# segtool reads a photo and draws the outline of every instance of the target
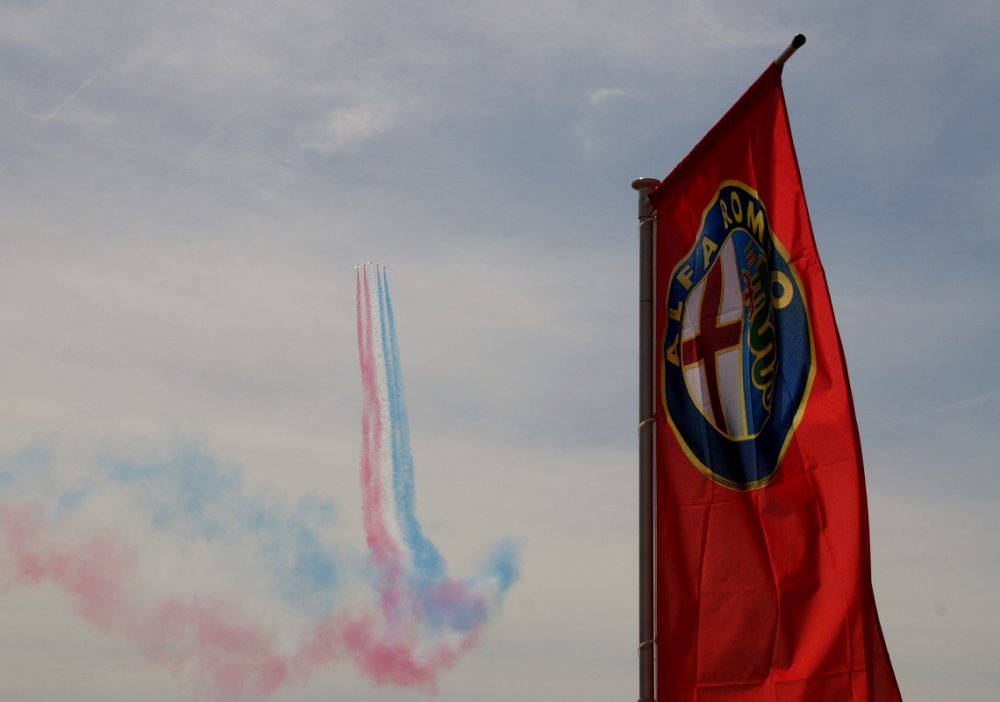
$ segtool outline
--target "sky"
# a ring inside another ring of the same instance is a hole
[[[518,576],[477,637],[428,687],[379,681],[347,657],[310,670],[268,697],[277,701],[635,700],[637,693],[637,252],[635,177],[664,177],[798,31],[809,40],[784,69],[784,88],[806,194],[845,349],[865,457],[875,596],[894,669],[907,702],[996,700],[1000,506],[1000,276],[1000,131],[1000,6],[989,1],[767,3],[615,0],[346,2],[341,1],[0,2],[0,484],[7,511],[44,504],[34,539],[70,575],[20,578],[10,552],[0,552],[0,699],[83,702],[213,700],[215,692],[196,661],[166,664],[147,634],[68,592],[92,582],[129,597],[177,597],[205,616],[246,616],[270,639],[287,643],[317,612],[346,611],[366,597],[365,540],[359,481],[364,390],[359,374],[355,265],[372,260],[385,266],[391,286],[415,465],[416,515],[457,579],[479,573],[499,543],[516,548]],[[141,483],[152,466],[166,466],[164,482]],[[104,576],[85,570],[100,549]],[[132,578],[119,590],[108,574]]]

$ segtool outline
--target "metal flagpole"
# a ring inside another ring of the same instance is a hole
[[[639,657],[640,693],[639,702],[654,702],[654,696],[654,497],[653,490],[654,413],[653,340],[654,332],[653,301],[655,214],[648,197],[650,191],[660,182],[652,178],[639,178],[631,184],[638,193],[639,242],[640,255],[639,294],[640,301],[639,322],[639,503],[639,581],[640,617],[638,653]]]

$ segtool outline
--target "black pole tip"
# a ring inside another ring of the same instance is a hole
[[[806,43],[806,38],[804,34],[796,34],[791,43],[777,58],[774,63],[779,66],[783,66],[786,61],[802,46]]]

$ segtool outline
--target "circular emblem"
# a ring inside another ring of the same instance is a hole
[[[671,272],[666,291],[667,315],[663,345],[663,401],[673,431],[693,464],[711,479],[734,489],[752,489],[765,485],[774,477],[804,407],[813,375],[814,357],[808,315],[801,285],[786,250],[773,235],[764,206],[756,192],[740,182],[725,181],[707,207],[693,247]]]

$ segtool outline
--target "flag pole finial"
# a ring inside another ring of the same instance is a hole
[[[659,184],[660,180],[650,177],[641,177],[643,178],[638,178],[632,181],[632,188],[638,191],[645,187],[650,188],[654,187]]]
[[[783,66],[788,59],[802,46],[806,43],[806,39],[805,35],[800,33],[795,36],[790,44],[778,57],[774,62],[777,66]]]
[[[639,195],[639,216],[640,222],[652,216],[652,206],[648,198],[649,192],[655,188],[661,182],[657,179],[649,177],[642,177],[634,180],[631,184],[633,189],[637,191]]]

